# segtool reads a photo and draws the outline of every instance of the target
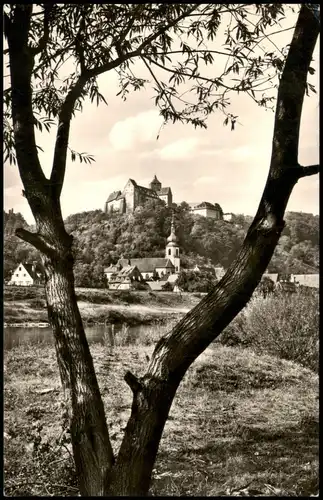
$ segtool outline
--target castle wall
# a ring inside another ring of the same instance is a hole
[[[122,199],[118,199],[120,200],[114,200],[107,203],[106,204],[106,213],[109,214],[117,212],[122,212],[124,200]]]
[[[219,220],[223,219],[222,218],[220,211],[207,208],[197,208],[199,209],[195,209],[191,212],[195,215],[200,215],[205,217],[212,218]]]
[[[136,206],[135,191],[135,187],[131,181],[128,181],[122,193],[125,199],[125,212],[129,213],[134,211],[134,210],[137,205]]]
[[[169,199],[169,197],[166,193],[166,195],[158,195],[159,198],[163,201],[164,201],[167,206],[171,205],[170,204]]]

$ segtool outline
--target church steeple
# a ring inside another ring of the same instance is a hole
[[[150,189],[151,189],[157,192],[161,190],[162,185],[158,179],[157,178],[155,174],[154,177],[151,183],[150,184]]]
[[[171,231],[170,235],[167,239],[166,249],[165,256],[168,259],[172,262],[175,268],[175,273],[179,273],[180,269],[180,265],[179,248],[178,241],[176,236],[175,231],[174,212],[172,215],[171,226]]]

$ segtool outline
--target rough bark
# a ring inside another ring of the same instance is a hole
[[[319,29],[319,23],[305,3],[302,7],[279,88],[270,169],[264,192],[256,215],[237,258],[215,289],[178,323],[173,331],[158,342],[145,375],[139,379],[128,372],[125,378],[133,392],[132,410],[116,463],[111,448],[102,401],[74,291],[72,240],[65,230],[59,200],[64,178],[71,109],[86,79],[80,80],[62,107],[51,178],[46,180],[39,163],[35,141],[33,120],[31,78],[35,51],[28,48],[28,36],[32,4],[14,6],[12,19],[5,17],[5,33],[8,40],[12,89],[12,112],[18,165],[26,196],[36,221],[37,233],[33,234],[22,230],[18,234],[41,251],[45,270],[45,287],[49,319],[54,333],[57,358],[62,381],[71,410],[71,430],[75,461],[82,495],[147,495],[152,471],[164,427],[176,391],[187,369],[203,350],[212,342],[248,302],[271,258],[284,226],[283,216],[292,189],[299,178],[317,172],[317,168],[313,166],[308,170],[298,164],[298,144],[301,113],[307,74]],[[114,68],[123,61],[117,59],[88,73],[87,78]],[[139,56],[140,52],[129,53],[129,57]]]
[[[104,409],[89,348],[77,304],[74,288],[72,244],[72,237],[66,233],[62,216],[59,198],[64,172],[50,181],[44,175],[39,162],[35,140],[32,101],[31,76],[34,63],[34,51],[28,47],[28,35],[32,10],[32,5],[15,5],[12,20],[6,19],[6,35],[8,40],[12,91],[12,112],[17,163],[24,188],[24,193],[35,217],[37,232],[33,233],[23,230],[18,230],[17,235],[32,244],[41,251],[45,272],[45,288],[49,321],[54,334],[58,365],[70,415],[71,433],[75,461],[82,495],[103,495],[104,477],[114,461],[113,452],[110,444]],[[56,164],[54,158],[54,170],[59,172],[61,165],[65,168],[67,141],[60,128],[56,148]],[[65,153],[65,162],[60,160]]]
[[[284,226],[283,216],[292,190],[299,178],[317,172],[317,167],[307,171],[298,164],[298,148],[301,114],[308,70],[319,31],[319,23],[306,6],[302,5],[297,24],[279,87],[274,127],[272,154],[269,173],[261,201],[256,215],[237,258],[232,264],[223,278],[209,294],[175,326],[173,330],[158,342],[145,375],[139,379],[128,373],[126,380],[134,392],[132,410],[115,466],[112,469],[106,491],[108,495],[146,495],[148,491],[153,467],[157,453],[160,440],[176,390],[186,371],[192,363],[246,305],[270,261]]]

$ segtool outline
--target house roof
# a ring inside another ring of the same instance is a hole
[[[150,196],[156,198],[157,198],[157,193],[153,190],[149,188],[143,186],[137,185],[137,189],[140,191],[142,191],[145,195]]]
[[[300,285],[316,288],[319,288],[319,274],[305,274],[301,275],[301,274],[298,275],[294,274],[293,277],[296,283]]]
[[[262,275],[264,276],[262,277],[266,277],[270,279],[275,283],[277,282],[278,278],[278,273],[266,273]]]
[[[121,195],[121,191],[119,190],[120,191],[115,191],[110,194],[107,200],[107,203],[112,201],[116,199]]]
[[[222,211],[222,210],[219,204],[211,204],[213,203],[203,201],[203,202],[199,204],[192,208],[192,210],[196,210],[200,209],[205,208],[212,210],[218,210]]]
[[[107,273],[115,273],[119,271],[120,269],[121,268],[116,265],[111,264],[109,267],[104,268],[104,272]]]
[[[141,273],[153,272],[157,268],[174,268],[172,262],[168,259],[156,257],[157,258],[145,258],[123,259],[119,259],[118,263],[123,267],[128,266],[130,261],[130,266],[136,266]]]
[[[36,265],[35,268],[34,272],[33,270],[33,264],[29,263],[22,263],[22,262],[17,266],[16,270],[21,266],[23,266],[33,280],[39,279],[42,275],[42,270],[39,265]]]

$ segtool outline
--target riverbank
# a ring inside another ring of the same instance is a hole
[[[225,496],[236,495],[305,496],[316,495],[318,490],[318,376],[311,371],[295,363],[267,355],[257,356],[250,350],[216,344],[204,352],[190,368],[178,390],[165,428],[153,474],[151,494],[178,496]],[[54,348],[50,346],[18,346],[4,354],[4,429],[5,433],[4,490],[8,496],[35,495],[77,496],[78,491],[70,452],[71,447],[64,423],[64,405]],[[107,417],[111,442],[115,453],[119,448],[125,427],[131,411],[132,394],[123,377],[127,369],[139,376],[143,374],[156,341],[156,329],[152,328],[151,343],[111,347],[107,344],[95,343],[90,346]]]
[[[171,292],[147,292],[111,291],[103,289],[88,289],[76,288],[76,294],[82,318],[85,324],[102,324],[106,323],[115,324],[125,323],[131,325],[143,324],[164,323],[170,320],[179,319],[201,300],[202,294],[175,294]],[[25,326],[29,324],[46,324],[48,320],[44,291],[43,287],[21,287],[5,286],[4,291],[4,321],[7,326]]]

